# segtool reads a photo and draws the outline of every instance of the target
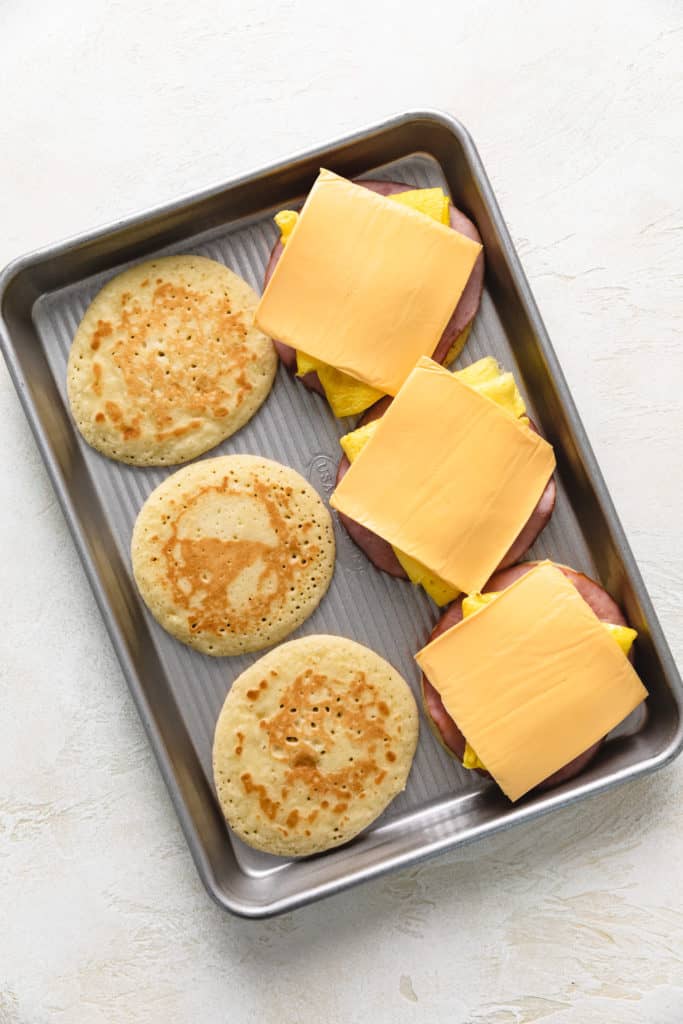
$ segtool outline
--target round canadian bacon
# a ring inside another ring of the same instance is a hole
[[[349,517],[339,512],[339,519],[351,538],[377,568],[397,578],[408,579],[408,576],[398,560],[390,543]],[[358,423],[359,427],[374,421],[382,416],[392,401],[389,395],[374,404],[361,418]],[[350,467],[350,463],[347,457],[343,454],[338,467],[336,481],[337,487]]]
[[[472,322],[479,306],[483,288],[484,274],[484,257],[482,251],[476,261],[465,288],[433,354],[434,361],[444,362],[454,342],[466,327]],[[473,222],[451,204],[449,209],[451,226],[456,231],[481,244],[481,238]],[[414,186],[391,182],[358,179],[357,183],[381,195],[389,195],[412,190]],[[283,364],[292,372],[296,373],[296,353],[295,349],[273,338],[273,343]],[[284,248],[279,240],[273,247],[265,272],[263,288],[267,285]],[[310,389],[324,395],[324,391],[316,372],[312,371],[301,378],[303,384]]]
[[[500,563],[498,568],[503,569],[519,561],[529,549],[550,520],[554,510],[556,499],[556,485],[554,477],[551,477],[529,519],[512,545]],[[530,422],[530,428],[537,432],[535,425]]]
[[[399,578],[408,579],[407,575],[398,561],[391,544],[370,530],[341,513],[338,513],[342,523],[353,540],[377,568]],[[556,485],[553,477],[551,477],[529,519],[499,565],[500,570],[518,561],[531,546],[551,518],[554,509],[556,497]],[[358,428],[377,419],[383,415],[392,400],[390,396],[386,396],[364,413],[358,423]],[[337,486],[350,467],[349,459],[343,454],[338,467],[336,482]],[[534,424],[530,422],[531,429],[538,432]]]
[[[423,672],[422,679],[422,692],[424,708],[429,722],[438,739],[448,752],[462,761],[465,749],[465,737],[446,710],[439,694]],[[618,625],[628,625],[621,610],[611,596],[596,582],[585,575],[562,565],[558,565],[600,620]],[[547,789],[576,777],[595,756],[604,741],[603,738],[535,787],[540,791]],[[483,589],[483,592],[495,592],[504,590],[539,563],[528,562],[506,568],[495,573]],[[458,597],[442,616],[431,633],[430,642],[462,620],[462,597]],[[490,778],[489,772],[477,769],[480,775]]]

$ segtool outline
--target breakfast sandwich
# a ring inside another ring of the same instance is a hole
[[[266,270],[265,290],[256,312],[256,323],[273,339],[282,360],[306,385],[326,395],[335,416],[356,415],[386,394],[395,395],[420,355],[431,355],[437,362],[450,362],[462,349],[481,297],[484,269],[481,239],[472,222],[454,208],[441,189],[415,189],[392,182],[350,181],[322,169],[300,213],[283,211],[275,217],[282,232]]]
[[[344,454],[331,500],[348,532],[378,568],[422,585],[439,606],[447,604],[461,592],[479,592],[496,568],[514,561],[524,553],[550,518],[555,502],[554,452],[526,416],[525,405],[511,373],[504,373],[493,358],[485,358],[454,374],[422,356],[396,397],[377,404],[357,429],[341,439]]]
[[[631,664],[630,653],[637,632],[629,627],[618,605],[599,584],[571,568],[546,562],[517,565],[495,574],[481,593],[459,598],[436,625],[429,642],[415,657],[423,673],[422,688],[426,715],[441,744],[466,767],[492,777],[513,802],[532,790],[557,785],[576,776],[594,758],[606,736],[646,699],[647,693]]]

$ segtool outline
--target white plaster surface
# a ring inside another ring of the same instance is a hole
[[[236,174],[408,107],[436,106],[460,116],[475,137],[666,633],[679,663],[683,658],[681,235],[683,8],[676,2],[435,2],[411,4],[182,0],[5,2],[0,5],[0,264],[24,251]],[[0,424],[4,441],[0,477],[0,580],[4,627],[0,635],[0,1022],[4,1024],[169,1022],[299,1024],[303,1022],[446,1022],[450,1024],[677,1024],[683,1020],[683,760],[656,775],[551,817],[276,920],[257,924],[231,918],[212,905],[202,889],[5,367],[0,370]]]

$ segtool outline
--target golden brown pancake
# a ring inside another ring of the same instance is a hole
[[[146,500],[136,520],[131,547],[133,570],[140,593],[154,616],[169,633],[203,653],[218,656],[259,650],[283,639],[310,616],[327,590],[334,569],[335,549],[331,516],[315,490],[295,470],[259,456],[235,455],[204,460],[174,472]]]
[[[398,793],[404,789],[417,742],[418,714],[409,686],[390,664],[366,647],[340,636],[317,635],[291,641],[264,655],[234,681],[217,722],[213,751],[214,778],[219,801],[225,818],[241,840],[258,849],[285,856],[304,856],[345,843],[372,822]]]
[[[75,335],[67,370],[68,396],[73,416],[85,440],[108,457],[138,465],[175,464],[189,460],[213,447],[243,426],[268,396],[278,361],[272,342],[252,324],[257,295],[247,284],[224,265],[200,256],[184,255],[160,258],[137,265],[111,279],[92,301]]]

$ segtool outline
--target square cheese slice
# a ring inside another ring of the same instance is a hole
[[[482,246],[463,235],[425,215],[323,169],[311,191],[255,313],[256,325],[266,334],[328,364],[386,393],[395,395],[420,355],[433,353],[468,280]]]
[[[516,800],[606,735],[648,696],[629,660],[576,589],[558,568],[547,562],[537,566],[506,589],[496,599],[437,638],[416,655],[417,662],[440,695],[446,709],[509,799]]]
[[[465,592],[477,592],[492,574],[531,515],[556,465],[552,447],[517,419],[428,358],[423,356],[380,421],[375,433],[332,494],[331,505],[408,554],[451,585]]]

